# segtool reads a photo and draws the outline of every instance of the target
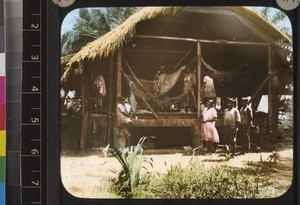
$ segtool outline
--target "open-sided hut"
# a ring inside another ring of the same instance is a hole
[[[263,94],[269,96],[268,101],[269,110],[268,117],[264,120],[268,125],[268,141],[272,142],[277,133],[278,113],[278,96],[285,84],[292,80],[292,72],[285,64],[286,60],[277,51],[276,46],[278,42],[291,45],[291,41],[272,24],[253,11],[243,7],[147,7],[132,15],[122,24],[110,32],[85,46],[69,60],[66,70],[61,79],[62,85],[69,83],[76,69],[82,71],[83,126],[81,148],[85,147],[87,127],[91,119],[98,119],[98,123],[105,123],[106,128],[106,141],[109,141],[113,125],[103,113],[114,116],[116,108],[116,97],[121,96],[129,96],[134,93],[139,107],[152,113],[136,114],[137,118],[132,127],[138,137],[145,135],[156,135],[155,130],[165,130],[167,134],[171,129],[186,136],[174,138],[168,141],[173,145],[191,143],[195,146],[200,144],[199,130],[200,120],[201,95],[200,93],[203,77],[207,75],[214,79],[216,93],[218,97],[233,97],[252,96],[252,102],[255,107]],[[182,101],[183,91],[183,78],[180,74],[172,87],[161,98],[150,88],[157,69],[163,65],[167,74],[178,73],[183,65],[187,65],[194,70],[196,77],[195,91],[196,103],[191,112],[174,112],[160,108],[164,106],[169,107],[175,100]],[[101,74],[106,81],[107,95],[101,99],[101,114],[93,111],[96,98],[93,89],[95,77]],[[219,126],[222,122],[221,116],[217,123]],[[134,86],[129,86],[129,81],[133,82]]]

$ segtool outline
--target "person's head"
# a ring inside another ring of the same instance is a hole
[[[207,101],[206,99],[205,105],[207,108],[211,108],[212,107],[214,102],[213,101],[212,99],[208,99]]]
[[[227,105],[228,108],[230,109],[234,107],[235,105],[235,99],[231,98],[228,98]]]
[[[246,106],[248,102],[248,98],[247,97],[243,97],[242,96],[241,101],[242,106]]]
[[[119,103],[124,104],[125,100],[126,99],[122,96],[120,96],[117,98],[118,102]]]
[[[165,73],[166,71],[165,72],[165,67],[162,65],[160,65],[159,68],[160,73]]]
[[[183,68],[185,68],[186,73],[191,73],[192,72],[192,68],[189,66],[185,66],[187,65],[183,66]]]

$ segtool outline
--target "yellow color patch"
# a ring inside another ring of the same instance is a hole
[[[0,156],[5,156],[6,154],[6,132],[4,131],[0,131]]]

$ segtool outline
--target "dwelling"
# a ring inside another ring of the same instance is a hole
[[[135,123],[131,126],[133,135],[137,138],[147,135],[152,135],[160,138],[159,144],[170,144],[175,145],[192,144],[197,147],[200,143],[199,121],[202,98],[200,92],[204,76],[209,76],[214,79],[214,84],[217,96],[221,98],[251,96],[251,101],[255,110],[262,95],[268,95],[269,113],[262,118],[255,119],[255,124],[267,127],[266,139],[271,145],[277,133],[278,117],[278,95],[285,92],[284,85],[293,82],[293,72],[286,64],[286,59],[282,57],[278,51],[278,44],[291,44],[291,40],[277,29],[276,27],[256,13],[244,7],[147,7],[130,16],[125,22],[115,29],[85,46],[68,61],[66,70],[62,76],[61,81],[62,86],[70,83],[76,74],[80,73],[81,85],[83,123],[82,128],[81,149],[85,149],[87,136],[87,131],[91,121],[101,124],[106,127],[105,142],[111,142],[117,96],[135,97],[137,110]],[[196,103],[188,110],[184,109],[172,111],[168,108],[173,105],[175,101],[181,102],[185,95],[183,91],[183,75],[185,71],[180,70],[183,65],[191,68],[195,74],[196,80],[194,87]],[[155,74],[158,68],[163,68],[167,74],[173,76],[167,84],[167,91],[162,93],[155,89]],[[100,97],[95,92],[94,79],[100,75],[105,79],[107,95]],[[217,123],[218,127],[222,124],[222,112]],[[163,138],[161,133],[172,136]]]

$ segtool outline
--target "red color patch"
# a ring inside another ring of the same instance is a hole
[[[5,130],[6,126],[5,127],[6,121],[5,122],[6,117],[6,108],[5,104],[0,104],[0,130]]]

